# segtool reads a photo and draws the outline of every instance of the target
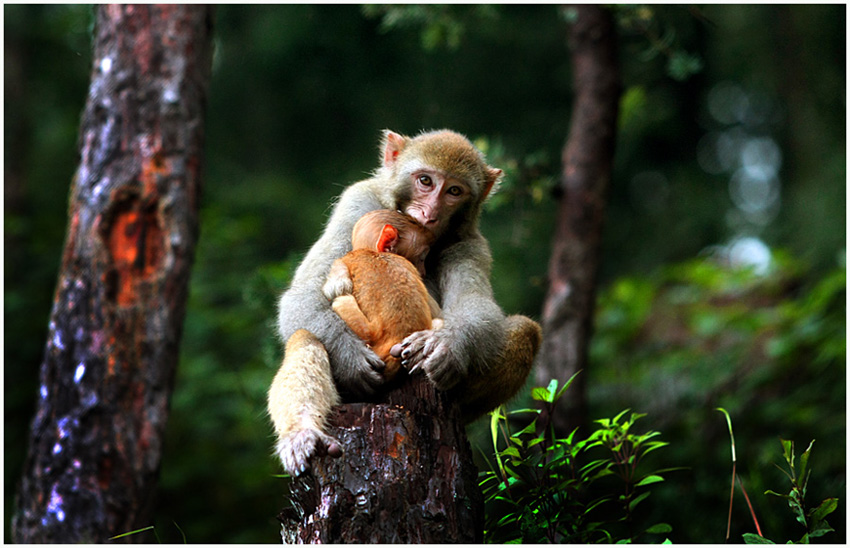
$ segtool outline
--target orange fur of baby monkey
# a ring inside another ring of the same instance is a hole
[[[351,294],[336,297],[332,305],[334,310],[360,338],[364,340],[385,363],[384,377],[390,381],[400,370],[400,359],[390,355],[390,349],[414,332],[431,329],[434,316],[428,292],[414,263],[421,266],[433,236],[412,219],[401,213],[389,210],[377,210],[366,215],[355,225],[352,235],[353,250],[336,261],[346,267],[351,283]],[[340,272],[341,267],[335,263],[331,270],[331,277]]]

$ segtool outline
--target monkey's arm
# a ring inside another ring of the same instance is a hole
[[[491,260],[488,246],[481,236],[451,245],[441,253],[436,273],[442,298],[442,316],[445,324],[442,329],[417,332],[406,339],[402,346],[403,365],[414,368],[418,365],[438,388],[445,390],[453,387],[474,371],[478,374],[487,372],[498,359],[499,353],[504,343],[504,314],[494,300],[489,279]]]
[[[328,301],[332,302],[338,297],[344,295],[350,295],[353,290],[353,286],[348,268],[342,259],[337,259],[332,265],[326,281],[322,288],[322,292]]]
[[[335,207],[322,236],[314,245],[296,271],[291,286],[279,299],[278,331],[285,342],[298,329],[306,329],[317,337],[327,350],[334,378],[341,392],[358,396],[371,394],[385,382],[381,372],[386,365],[366,344],[347,328],[345,322],[331,309],[331,305],[322,292],[322,287],[334,261],[350,250],[350,236],[354,223],[366,212],[384,207],[369,186],[361,182],[350,187],[343,193]]]

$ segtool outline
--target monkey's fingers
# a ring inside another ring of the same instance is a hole
[[[367,347],[366,360],[369,366],[375,371],[379,372],[383,372],[386,367],[386,363],[376,354],[370,349],[372,348]]]
[[[360,354],[349,357],[348,361],[351,365],[348,371],[344,372],[345,376],[339,379],[345,390],[352,393],[356,396],[368,396],[374,394],[386,381],[383,375],[386,365],[374,352],[365,345],[361,345]]]
[[[276,452],[281,461],[284,470],[291,476],[298,476],[306,472],[310,467],[309,461],[316,453],[316,443],[318,440],[318,432],[314,430],[301,430],[287,435],[281,438],[278,442],[276,448]]]
[[[292,476],[299,476],[311,468],[311,459],[321,456],[328,455],[334,458],[340,457],[343,453],[341,445],[335,438],[315,429],[305,429],[288,434],[280,439],[277,444],[276,451],[286,472]]]
[[[460,382],[464,376],[465,372],[461,370],[460,362],[452,351],[451,338],[449,331],[432,331],[430,337],[423,343],[421,360],[418,365],[423,369],[431,382],[440,390],[448,390]]]
[[[319,438],[316,443],[317,453],[318,456],[329,456],[333,458],[339,458],[343,453],[341,445],[336,439],[331,436],[321,432],[319,432]]]
[[[408,373],[412,373],[418,370],[422,361],[426,359],[433,346],[434,342],[433,332],[429,330],[416,332],[407,337],[401,344],[401,351],[400,355],[402,359],[401,363],[403,367],[408,368]]]
[[[393,357],[397,358],[401,357],[402,349],[403,349],[403,345],[402,343],[398,343],[394,345],[393,345],[390,350],[390,355]]]
[[[422,364],[422,366],[428,376],[429,380],[440,390],[447,390],[452,388],[459,383],[463,376],[457,365],[457,361],[453,358],[447,345],[440,345]]]

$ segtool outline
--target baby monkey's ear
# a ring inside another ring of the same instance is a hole
[[[386,224],[382,229],[376,244],[376,250],[379,252],[386,252],[393,253],[398,242],[398,232],[396,228],[390,224]]]

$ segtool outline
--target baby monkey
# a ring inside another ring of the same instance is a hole
[[[386,363],[382,375],[387,383],[396,376],[400,368],[400,358],[392,355],[390,350],[413,332],[441,328],[440,307],[429,294],[422,280],[425,258],[435,236],[409,216],[393,210],[377,210],[366,214],[354,225],[351,238],[353,250],[334,262],[322,290],[334,310],[358,336]],[[278,439],[276,452],[288,474],[297,475],[309,468],[310,457],[325,454],[338,457],[343,453],[340,443],[324,431],[325,422],[332,409],[341,399],[333,380],[327,355],[320,341],[307,330],[299,329],[288,339],[284,360],[269,391],[268,406]]]
[[[392,380],[400,369],[400,358],[391,354],[391,349],[414,332],[440,328],[442,324],[440,308],[428,292],[423,282],[425,259],[435,236],[409,216],[397,211],[377,210],[368,213],[358,220],[352,231],[352,251],[334,262],[322,292],[332,303],[332,308],[346,323],[353,332],[368,344],[386,365],[382,375],[388,381]]]

